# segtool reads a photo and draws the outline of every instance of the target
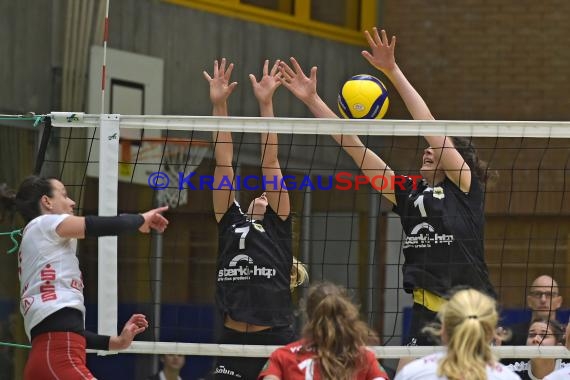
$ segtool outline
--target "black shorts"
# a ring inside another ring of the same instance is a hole
[[[249,332],[241,332],[224,327],[218,343],[223,344],[256,345],[285,345],[298,339],[291,325],[282,327],[275,327],[265,330],[253,333]],[[258,375],[268,359],[264,358],[224,357],[217,357],[215,362],[212,379],[229,379],[256,380]]]
[[[428,334],[422,332],[422,329],[431,323],[438,322],[437,317],[437,313],[430,310],[418,303],[414,303],[412,308],[411,325],[409,335],[407,341],[407,346],[436,346],[441,344],[437,339]]]

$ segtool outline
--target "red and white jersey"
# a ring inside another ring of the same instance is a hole
[[[317,364],[314,358],[314,353],[303,349],[304,340],[300,340],[280,348],[274,351],[258,377],[258,380],[262,380],[266,376],[272,375],[277,377],[282,380],[317,380],[321,379]],[[364,368],[357,373],[353,380],[373,380],[388,379],[387,375],[374,356],[373,352],[363,348],[363,354],[366,355]]]
[[[446,353],[444,351],[426,356],[417,360],[411,362],[402,368],[396,375],[395,380],[446,380],[448,377],[436,375],[439,363],[444,357]],[[493,365],[487,365],[486,370],[488,380],[520,380],[519,376],[511,371],[505,366],[500,363],[496,363]]]
[[[24,319],[26,333],[30,339],[31,329],[48,316],[62,308],[69,307],[77,309],[85,313],[82,277],[76,252],[77,239],[63,238],[56,233],[57,226],[69,215],[65,214],[59,215],[46,214],[38,217],[29,222],[24,230],[20,250],[18,255],[21,298],[20,309]]]

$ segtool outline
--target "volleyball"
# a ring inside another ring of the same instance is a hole
[[[338,95],[338,105],[340,112],[344,118],[357,119],[380,119],[384,117],[389,106],[389,102],[388,93],[385,85],[377,78],[370,75],[362,74],[354,76],[344,83]]]

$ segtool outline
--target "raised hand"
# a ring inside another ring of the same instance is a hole
[[[157,232],[162,233],[168,226],[169,222],[161,213],[168,210],[168,206],[162,207],[150,210],[142,214],[145,221],[143,225],[139,229],[140,232],[146,233],[150,232],[150,229],[156,230]]]
[[[252,84],[254,94],[258,101],[258,102],[267,104],[271,102],[273,95],[275,91],[281,84],[280,78],[281,74],[279,71],[279,65],[280,61],[276,60],[270,72],[269,69],[269,60],[265,60],[263,68],[263,74],[259,82],[253,74],[249,74],[249,77]]]
[[[124,326],[124,327],[120,335],[111,337],[109,344],[109,350],[122,350],[128,348],[131,344],[135,336],[145,331],[149,324],[144,314],[133,314]]]
[[[234,63],[230,63],[226,69],[226,59],[223,57],[220,64],[217,59],[214,61],[213,76],[211,76],[205,71],[203,71],[204,78],[209,82],[210,88],[210,100],[214,106],[224,104],[237,85],[237,82],[230,82],[230,78],[234,67]]]
[[[396,38],[394,35],[389,41],[385,30],[381,30],[380,36],[376,27],[374,27],[371,35],[369,31],[365,31],[365,36],[370,47],[371,53],[367,51],[362,51],[362,55],[371,65],[387,74],[396,68],[395,56],[394,53],[396,42]]]
[[[292,68],[288,66],[285,62],[281,61],[279,67],[281,75],[279,79],[284,86],[294,94],[297,98],[306,103],[317,97],[317,66],[311,67],[310,76],[306,76],[296,59],[292,57],[290,59]]]

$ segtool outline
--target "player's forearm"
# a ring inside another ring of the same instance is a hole
[[[414,120],[432,120],[434,119],[427,105],[421,96],[411,84],[397,65],[395,68],[385,73],[391,81],[401,97]]]
[[[225,102],[221,103],[213,104],[213,108],[212,115],[215,116],[228,116],[228,111],[227,104],[228,103]]]
[[[317,94],[307,99],[302,100],[307,106],[313,115],[318,118],[339,118],[326,104]]]
[[[132,342],[127,340],[120,336],[114,336],[110,337],[108,346],[110,351],[116,351],[123,350],[129,347]]]
[[[60,223],[56,229],[56,233],[63,238],[71,238],[82,239],[88,236],[94,237],[109,236],[115,236],[126,233],[132,233],[137,232],[139,228],[143,225],[145,221],[143,216],[139,214],[124,214],[117,216],[101,216],[89,215],[85,217],[69,216]]]
[[[277,134],[273,133],[261,133],[261,151],[262,169],[274,167],[279,167],[278,156],[278,139]]]
[[[270,101],[261,101],[259,102],[260,114],[261,117],[274,117],[274,112],[273,103],[270,99]]]
[[[233,157],[233,142],[231,132],[213,132],[214,153],[216,161],[217,166],[231,166]]]
[[[110,350],[114,350],[110,346],[110,341],[111,337],[106,335],[100,335],[90,331],[85,330],[84,334],[86,341],[86,346],[88,349],[103,350],[107,351]]]

